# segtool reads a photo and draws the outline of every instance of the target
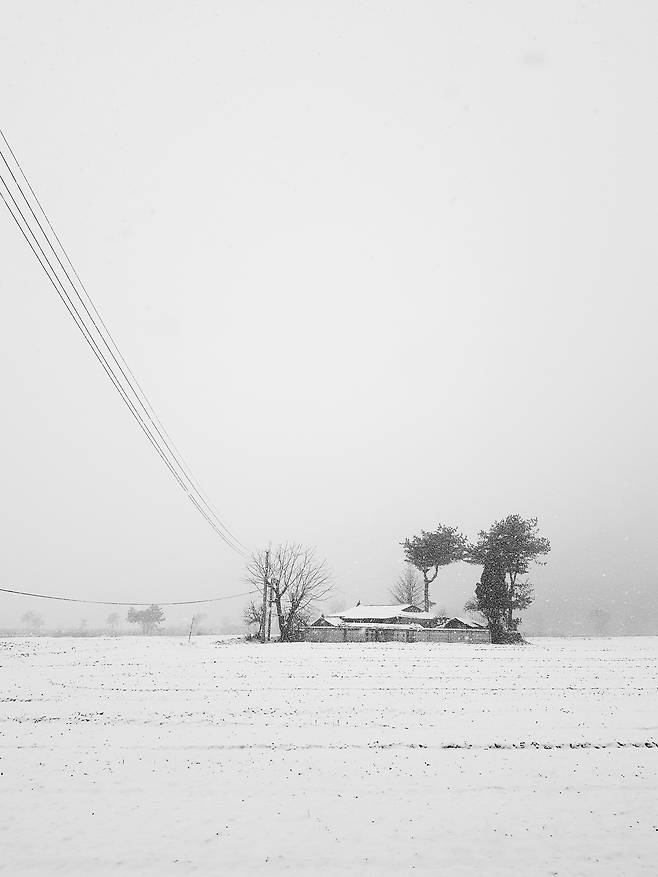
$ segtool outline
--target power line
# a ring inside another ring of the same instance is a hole
[[[37,224],[43,238],[52,252],[99,339],[107,350],[115,365],[108,361],[85,317],[73,301],[49,256],[45,253],[33,228],[14,197],[6,179],[0,173],[0,178],[14,206],[13,210],[1,190],[0,194],[12,217],[96,358],[149,441],[194,506],[225,543],[239,554],[245,554],[245,547],[230,531],[199,486],[189,467],[183,459],[157,415],[149,399],[130,368],[94,304],[68,254],[61,242],[4,133],[0,130],[1,135],[14,161],[79,284],[90,307],[91,311],[73,281],[0,147],[0,156],[10,174],[19,193]],[[43,259],[36,251],[25,229],[29,232]],[[139,406],[151,425],[147,423],[136,406]],[[18,213],[25,227],[19,222]]]
[[[0,174],[0,180],[7,190],[13,203],[35,241],[43,257],[39,256],[12,208],[0,190],[0,195],[35,256],[87,342],[104,370],[154,448],[190,500],[210,525],[228,546],[240,554],[245,554],[231,542],[202,508],[177,473],[127,395],[125,390],[116,377],[75,307],[48,259],[7,186],[6,182]]]
[[[63,264],[16,178],[3,154],[2,158],[31,213],[38,225],[44,237],[101,339],[111,355],[140,405],[157,431],[179,468],[191,483],[202,500],[204,505],[221,526],[234,540],[237,544],[242,545],[230,531],[199,486],[189,467],[156,413],[144,390],[127,363],[110,331],[96,307],[82,280],[52,224],[3,131],[0,128],[0,134],[50,230],[58,244],[62,253],[76,278],[93,313],[104,331],[104,335],[89,310]]]
[[[81,320],[78,313],[72,305],[69,297],[53,270],[36,237],[35,241],[44,258],[40,257],[14,212],[1,191],[0,195],[14,220],[57,293],[64,303],[67,309],[106,373],[134,415],[139,418],[125,392],[110,369],[108,364],[87,328]],[[156,450],[160,454],[174,476],[179,478],[168,461],[154,442],[153,438],[142,421],[141,425]],[[17,210],[31,234],[34,236],[21,211],[1,175],[0,180],[7,189],[9,195]],[[44,263],[44,259],[48,266]]]
[[[35,233],[13,195],[5,179],[0,174],[0,178],[23,222],[47,264],[50,272],[46,268],[16,216],[4,197],[3,198],[11,214],[59,295],[80,331],[111,381],[157,452],[188,497],[211,526],[229,547],[242,554],[238,541],[219,520],[217,524],[210,519],[208,513],[201,508],[164,452],[160,443],[137,410],[120,379],[103,353],[83,317],[72,300],[49,258],[44,251]],[[21,195],[34,217],[34,212],[12,171],[8,168]],[[40,229],[50,248],[54,251],[52,243],[45,233],[41,224],[35,216]],[[175,464],[186,478],[184,471],[169,448],[167,449]],[[80,296],[67,271],[66,276],[77,297],[81,300]],[[93,325],[104,344],[108,347],[107,342],[92,318]],[[140,405],[140,399],[129,381],[128,386]],[[0,150],[0,155],[6,166],[8,162]]]
[[[97,309],[67,251],[53,226],[29,180],[26,175],[22,166],[2,130],[0,128],[0,135],[4,141],[20,173],[68,263],[78,282],[88,302],[111,344],[114,351],[118,357],[133,383],[137,388],[147,407],[165,436],[170,446],[184,465],[190,480],[197,489],[200,496],[206,501],[205,505],[219,522],[223,523],[220,517],[196,481],[190,468],[159,418],[145,391],[122,354],[110,330]]]
[[[149,606],[153,605],[166,606],[192,605],[197,604],[218,602],[247,596],[260,592],[256,590],[221,597],[202,599],[184,601],[162,602],[150,601],[152,602],[131,602],[94,600],[60,596],[50,595],[23,591],[5,588],[0,588],[0,592],[37,598],[50,600],[92,605],[125,606]]]

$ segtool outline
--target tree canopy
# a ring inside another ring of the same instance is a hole
[[[156,604],[152,604],[143,610],[135,610],[132,606],[127,613],[127,621],[130,623],[136,623],[141,624],[143,633],[146,634],[154,634],[165,619],[164,612],[161,607]]]
[[[421,534],[405,540],[402,544],[406,561],[422,573],[424,582],[424,610],[428,612],[430,607],[429,592],[429,584],[435,580],[438,574],[439,567],[464,559],[467,547],[467,541],[465,536],[459,532],[457,528],[440,523],[434,531],[421,531]]]
[[[480,531],[477,542],[469,545],[465,559],[469,562],[483,566],[483,573],[476,589],[476,600],[466,605],[470,608],[477,608],[486,616],[491,609],[490,602],[495,597],[496,603],[502,603],[501,625],[508,631],[515,631],[521,619],[513,616],[515,611],[523,611],[533,600],[533,591],[531,583],[518,579],[528,573],[532,563],[540,563],[539,558],[550,552],[550,541],[539,534],[537,517],[526,519],[517,514],[494,522],[488,530]],[[501,597],[499,585],[501,573],[505,594]]]

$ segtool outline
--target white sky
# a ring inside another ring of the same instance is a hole
[[[315,545],[333,568],[339,600],[383,602],[400,567],[402,538],[443,521],[472,534],[507,514],[536,515],[554,546],[549,565],[536,574],[539,613],[575,593],[578,605],[613,607],[612,598],[655,613],[657,445],[655,322],[658,127],[655,118],[657,6],[652,2],[132,3],[17,2],[4,3],[0,48],[2,126],[119,345],[202,484],[242,541],[253,547],[290,538]],[[242,566],[188,504],[106,380],[3,207],[0,217],[0,390],[4,411],[0,441],[0,585],[103,599],[167,600],[243,591]],[[466,566],[445,571],[432,595],[449,611],[459,612],[479,574]],[[57,619],[105,617],[107,610],[60,609],[2,596],[0,627],[31,607]],[[211,610],[216,618],[238,619],[241,601]]]

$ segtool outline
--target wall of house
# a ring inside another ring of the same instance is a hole
[[[475,643],[491,643],[491,637],[489,629],[440,629],[424,629],[415,633],[415,641],[420,642]]]
[[[410,634],[416,633],[414,631],[387,629],[375,629],[374,641],[379,642],[406,642],[410,641],[409,633]],[[366,640],[368,640],[368,635],[366,632]],[[369,641],[373,641],[372,635]]]
[[[366,638],[365,627],[357,627],[353,628],[345,628],[347,642],[365,642]]]
[[[379,642],[396,641],[406,641],[409,632],[409,641],[414,642],[479,643],[491,643],[490,631],[486,629],[424,629],[412,631],[398,631],[387,629],[379,629]],[[310,627],[305,630],[302,637],[303,641],[328,643],[335,642],[366,642],[366,626],[346,628],[326,627]]]
[[[302,640],[310,642],[344,642],[344,629],[333,627],[309,627],[302,633]]]

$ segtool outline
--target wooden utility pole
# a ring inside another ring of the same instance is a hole
[[[267,638],[268,643],[271,639],[272,610],[274,594],[274,590],[272,586],[270,586],[269,603],[268,615]]]
[[[263,576],[262,612],[261,625],[261,643],[265,643],[266,639],[266,627],[267,605],[267,595],[269,572],[269,548],[265,553],[265,560]]]

